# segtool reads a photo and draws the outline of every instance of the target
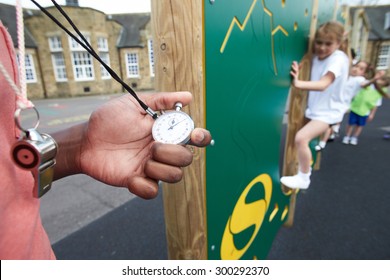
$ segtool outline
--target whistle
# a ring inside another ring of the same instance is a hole
[[[57,144],[51,136],[47,134],[40,134],[35,128],[24,131],[24,136],[14,144],[11,150],[12,159],[16,165],[25,170],[31,171],[35,181],[33,192],[33,196],[37,198],[41,197],[50,190],[54,175],[54,167],[56,162],[55,158],[58,150]]]

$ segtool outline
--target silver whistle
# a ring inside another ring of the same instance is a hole
[[[50,190],[54,174],[54,167],[56,162],[55,158],[57,153],[58,148],[54,139],[49,134],[41,134],[34,128],[23,131],[25,132],[22,138],[14,144],[11,150],[12,159],[20,168],[31,171],[35,181],[33,192],[33,196],[37,198],[42,196]]]

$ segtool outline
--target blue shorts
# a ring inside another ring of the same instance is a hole
[[[361,126],[365,126],[368,116],[362,116],[358,115],[355,113],[351,111],[349,115],[349,125],[353,126],[354,125]]]

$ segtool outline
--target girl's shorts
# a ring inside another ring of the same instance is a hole
[[[349,115],[349,125],[365,126],[368,116],[362,116],[358,115],[351,111]]]

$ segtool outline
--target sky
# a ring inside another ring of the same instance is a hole
[[[150,0],[79,0],[79,5],[85,7],[85,6],[94,8],[98,10],[102,11],[107,14],[120,13],[139,13],[150,12],[151,9]],[[371,4],[376,4],[381,5],[386,4],[390,4],[390,0],[338,0],[339,4],[358,5],[362,4],[366,5]],[[37,8],[30,0],[22,0],[23,7],[30,8]],[[53,5],[50,0],[34,0],[44,7]],[[0,0],[0,3],[5,3],[14,5],[16,2],[16,0]],[[56,0],[58,4],[63,5],[65,4],[65,0]]]

